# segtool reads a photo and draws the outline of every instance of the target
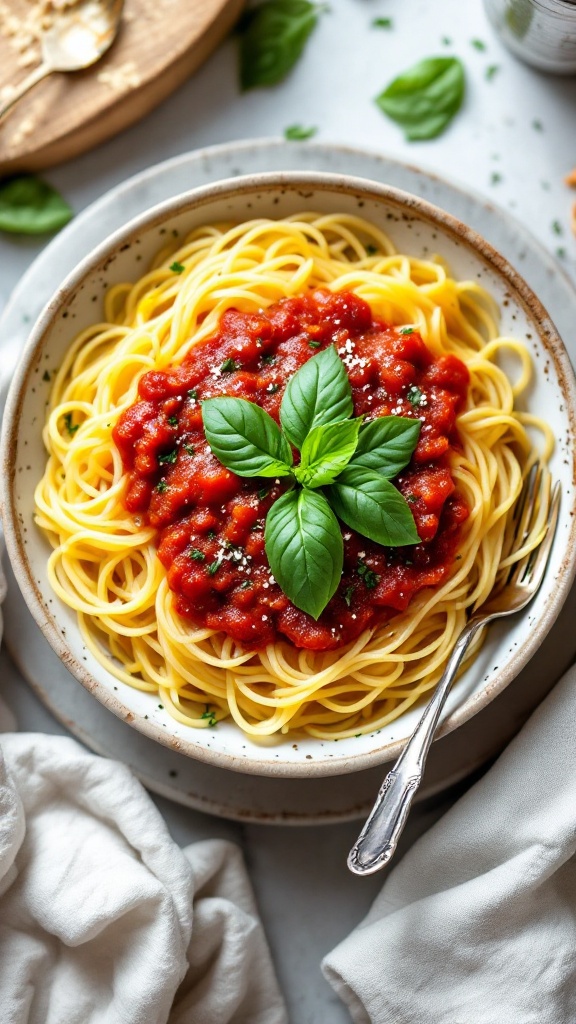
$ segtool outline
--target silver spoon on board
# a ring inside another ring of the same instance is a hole
[[[62,7],[51,7],[46,15],[46,25],[40,37],[42,61],[15,89],[11,96],[0,108],[0,119],[13,107],[16,102],[41,80],[55,72],[65,72],[82,70],[97,62],[109,49],[117,34],[121,18],[124,0],[75,0]]]

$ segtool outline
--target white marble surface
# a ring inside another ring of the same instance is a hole
[[[297,69],[280,87],[240,95],[237,85],[235,42],[228,40],[201,71],[147,119],[111,142],[47,175],[78,211],[116,183],[159,160],[197,147],[237,139],[279,134],[293,122],[318,127],[318,140],[368,146],[450,176],[511,210],[553,252],[561,248],[563,268],[576,280],[576,241],[569,233],[569,208],[573,198],[562,179],[576,162],[576,78],[551,78],[521,65],[501,47],[488,25],[480,1],[440,0],[433,5],[423,0],[333,0],[331,13],[324,15]],[[343,1024],[350,1019],[319,973],[320,958],[362,918],[381,883],[381,878],[359,880],[347,874],[344,857],[358,827],[353,824],[290,830],[266,826],[238,826],[157,800],[177,841],[184,843],[207,836],[225,836],[242,841],[293,1024]],[[464,107],[446,134],[433,142],[406,144],[398,127],[381,116],[372,99],[396,73],[423,56],[455,52],[465,61],[469,87]],[[21,682],[4,653],[0,659],[0,679],[21,728],[49,732],[63,731]],[[36,240],[0,237],[0,307],[41,246]],[[404,840],[407,845],[443,809],[438,805],[420,810]],[[370,22],[379,15],[394,19],[392,31],[371,29]],[[486,68],[493,64],[500,66],[492,81],[485,80]],[[474,38],[487,44],[482,53],[471,45]]]

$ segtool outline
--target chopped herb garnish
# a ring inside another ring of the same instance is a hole
[[[377,254],[378,250],[377,246],[373,244],[370,243],[366,245],[366,251],[368,255],[373,255]]]
[[[240,584],[240,589],[243,590],[249,589],[252,585],[251,581],[249,580],[245,580]]]
[[[348,586],[345,591],[343,595],[346,604],[349,608],[351,605],[352,598],[354,591],[354,586]]]
[[[266,388],[267,393],[273,394],[277,392],[280,388],[280,385],[276,383],[272,383],[268,385],[267,390]]]
[[[391,29],[393,26],[393,20],[388,17],[375,17],[371,23],[372,27],[377,28]]]
[[[442,37],[441,41],[443,45],[448,46],[452,45],[452,39],[449,37],[446,36]]]
[[[158,456],[158,460],[159,464],[163,465],[168,464],[172,464],[176,463],[178,453],[176,449],[171,451],[171,452]]]
[[[316,134],[318,129],[315,127],[304,127],[298,124],[289,126],[285,129],[284,134],[285,139],[289,141],[303,141],[312,137]]]
[[[531,124],[532,124],[532,128],[537,131],[542,132],[543,130],[543,123],[538,119],[534,119]]]
[[[192,547],[189,552],[189,556],[192,560],[196,561],[201,562],[205,561],[205,554],[196,547]]]
[[[215,575],[219,568],[221,563],[217,558],[207,567],[207,571],[210,576]]]
[[[472,39],[471,44],[474,48],[480,52],[484,52],[487,48],[485,43],[479,39]]]
[[[72,422],[72,413],[68,411],[63,417],[66,429],[69,434],[72,435],[79,429],[79,424],[73,425]]]
[[[221,365],[221,372],[226,373],[233,372],[239,369],[239,365],[232,357],[228,357]]]
[[[262,500],[268,496],[270,492],[268,488],[263,488],[258,491],[258,497],[261,501]]]
[[[565,248],[563,247],[558,247],[556,250],[556,256],[560,259],[565,259],[567,254]]]
[[[409,335],[415,332],[413,327],[402,327],[404,328],[400,328],[400,332],[399,333],[403,335]]]
[[[553,220],[551,227],[553,232],[557,235],[563,235],[563,229],[562,224],[557,220]]]
[[[173,427],[177,427],[178,425],[178,420],[177,416],[170,416],[167,421],[169,425]]]
[[[208,719],[208,726],[213,727],[217,724],[217,720],[215,716],[215,712],[210,710],[210,705],[206,705],[206,710],[201,716],[202,720]]]
[[[490,184],[495,185],[501,183],[502,179],[502,175],[496,171],[492,171],[490,178]]]
[[[177,274],[181,274],[185,270],[185,266],[177,261],[175,261],[171,264],[169,269],[173,272]]]
[[[317,349],[321,347],[321,342],[313,340],[309,340],[308,342],[308,346],[313,349]]]
[[[188,398],[189,398],[194,401],[198,401],[198,393],[197,389],[191,389],[187,391]]]
[[[423,394],[420,388],[415,385],[412,385],[407,392],[406,398],[415,409],[420,407],[422,403]]]
[[[166,481],[164,480],[160,480],[156,487],[156,489],[159,493],[163,493],[168,489],[168,485]]]
[[[359,560],[357,567],[358,574],[362,579],[367,589],[374,589],[377,585],[380,579],[380,576],[372,570],[361,560]]]
[[[262,363],[266,365],[270,365],[274,364],[276,360],[276,356],[272,354],[266,354],[261,357]]]
[[[495,64],[489,65],[486,69],[485,73],[485,77],[487,81],[491,81],[496,75],[500,70],[500,66]]]
[[[406,500],[410,503],[413,504],[417,502],[419,498],[415,495],[411,494],[406,496]]]
[[[192,445],[186,444],[184,444],[183,447],[184,450],[188,455],[193,456],[195,453],[195,449]]]
[[[51,379],[49,371],[46,370],[43,375],[43,377],[42,379],[47,382],[50,382]]]
[[[212,530],[208,530],[207,534],[208,538],[213,539],[215,539],[217,535],[215,530],[211,529]]]

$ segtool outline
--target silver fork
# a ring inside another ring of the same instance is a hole
[[[427,756],[441,713],[463,657],[477,632],[494,619],[518,613],[533,599],[542,582],[556,528],[560,497],[559,482],[552,489],[550,473],[538,462],[527,476],[505,535],[502,562],[513,558],[505,578],[499,581],[485,602],[471,617],[458,638],[441,679],[415,730],[395,765],[385,778],[369,816],[348,857],[348,868],[357,875],[374,874],[391,860],[407,819],[412,801],[421,781]]]

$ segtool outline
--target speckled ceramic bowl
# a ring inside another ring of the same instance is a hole
[[[482,652],[452,692],[441,734],[460,726],[494,698],[526,664],[552,625],[567,595],[576,570],[576,500],[575,477],[576,391],[573,373],[563,345],[545,309],[513,268],[479,235],[443,211],[418,198],[389,187],[346,176],[294,172],[257,175],[225,181],[170,199],[131,222],[90,253],[64,282],[34,326],[10,387],[2,435],[3,517],[9,556],[28,607],[56,653],[81,683],[108,708],[145,735],[190,756],[221,767],[260,775],[301,777],[338,775],[393,760],[416,723],[417,708],[376,734],[338,741],[286,740],[264,747],[252,743],[229,721],[212,730],[195,731],[176,722],[158,706],[157,698],[126,686],[105,671],[84,646],[74,613],[57,600],[46,579],[47,541],[33,523],[33,491],[46,465],[41,433],[50,384],[42,380],[45,366],[57,366],[77,333],[94,321],[106,290],[119,281],[136,280],[161,245],[164,233],[176,228],[182,235],[204,222],[284,216],[304,209],[359,214],[385,229],[399,249],[421,257],[436,252],[448,261],[456,278],[478,279],[494,296],[502,309],[502,332],[523,339],[533,356],[537,371],[529,399],[529,410],[547,419],[559,440],[551,468],[563,486],[559,526],[544,584],[530,609],[507,623],[493,625]]]

